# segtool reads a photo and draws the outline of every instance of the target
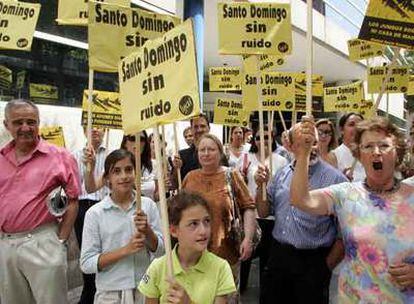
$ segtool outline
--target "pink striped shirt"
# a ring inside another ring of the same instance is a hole
[[[50,144],[43,140],[40,140],[37,146],[31,154],[27,156],[18,163],[15,154],[15,143],[12,141],[0,150],[0,231],[7,233],[14,233],[26,231],[30,231],[44,224],[55,222],[56,218],[48,211],[46,200],[49,193],[58,186],[62,185],[68,197],[75,200],[78,196],[80,191],[79,177],[77,165],[75,160],[68,151]]]

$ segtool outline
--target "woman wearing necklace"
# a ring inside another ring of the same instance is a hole
[[[414,303],[414,187],[401,183],[394,178],[394,172],[402,160],[405,148],[404,137],[393,124],[383,118],[377,118],[362,122],[357,126],[355,138],[356,147],[355,154],[364,167],[367,176],[364,182],[343,183],[326,188],[308,192],[308,165],[311,146],[315,138],[315,129],[312,121],[302,124],[298,130],[302,149],[297,161],[291,187],[291,198],[294,206],[315,215],[335,214],[338,218],[342,233],[345,247],[345,262],[339,276],[339,303]]]

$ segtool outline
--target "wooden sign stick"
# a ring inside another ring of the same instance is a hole
[[[313,5],[313,0],[307,0],[307,28],[306,39],[307,37],[306,52],[307,55],[306,60],[306,115],[309,117],[312,113],[312,80],[313,58]]]
[[[141,178],[142,174],[141,169],[141,151],[140,144],[141,146],[140,139],[140,133],[136,133],[135,138],[135,168],[136,176],[135,180],[136,198],[136,209],[137,211],[141,210]]]
[[[177,128],[176,122],[173,123],[174,141],[174,146],[175,152],[174,150],[175,155],[178,155],[179,147],[178,141]],[[182,186],[181,170],[180,172],[180,170],[177,170],[178,189],[179,190],[181,190]]]
[[[155,149],[156,158],[157,174],[159,189],[160,208],[162,229],[163,234],[167,266],[167,277],[171,279],[173,278],[172,251],[171,246],[171,239],[169,229],[168,209],[167,208],[166,194],[164,180],[165,173],[163,167],[161,152],[160,136],[157,123],[157,125],[153,128]]]
[[[92,137],[92,111],[93,95],[92,97],[93,92],[94,76],[94,70],[89,68],[88,92],[88,103],[87,124],[87,146],[92,149],[92,141],[91,143]],[[86,166],[87,173],[91,171],[91,165],[88,163]]]

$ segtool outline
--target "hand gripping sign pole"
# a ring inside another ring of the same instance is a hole
[[[398,54],[400,49],[398,48],[393,48],[394,54],[390,64],[388,66],[387,72],[385,77],[381,85],[381,89],[376,101],[374,109],[375,109],[375,113],[377,114],[378,108],[383,95],[386,89],[387,84],[391,76],[392,72],[392,66],[397,62]]]
[[[174,139],[174,150],[175,148],[174,154],[177,155],[178,155],[179,146],[178,142],[177,127],[176,122],[173,123]],[[177,170],[178,188],[178,190],[181,190],[182,186],[181,170]]]
[[[306,51],[307,55],[306,62],[306,115],[309,116],[312,114],[312,85],[313,51],[313,6],[313,0],[307,0],[307,31],[306,35],[307,41]]]
[[[165,248],[167,263],[167,277],[171,280],[173,277],[173,273],[172,256],[170,236],[169,228],[168,215],[167,205],[166,198],[165,186],[164,182],[159,182],[159,193],[161,214],[162,228],[164,240]],[[160,136],[159,135],[158,124],[153,128],[156,159],[156,165],[158,169],[157,174],[158,181],[164,181],[164,173],[161,152]]]

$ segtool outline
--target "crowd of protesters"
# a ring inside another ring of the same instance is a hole
[[[158,202],[160,196],[157,177],[158,166],[155,160],[154,137],[142,131],[139,138],[124,135],[120,149],[110,151],[102,144],[103,130],[93,128],[89,145],[71,154],[39,138],[39,111],[36,105],[27,100],[18,99],[9,102],[5,108],[4,125],[13,138],[0,151],[0,300],[3,304],[37,303],[48,304],[67,303],[67,241],[73,228],[80,248],[80,268],[83,273],[83,290],[79,303],[198,303],[240,303],[240,295],[246,288],[252,258],[259,258],[260,303],[414,303],[414,215],[413,142],[405,138],[397,127],[383,117],[366,120],[358,113],[345,113],[338,122],[340,138],[332,121],[325,119],[314,122],[312,118],[305,118],[281,134],[282,144],[277,143],[275,130],[265,130],[263,139],[257,129],[231,128],[228,144],[211,134],[209,121],[205,115],[192,118],[183,135],[188,146],[168,160],[165,184],[168,197],[169,228],[173,241],[172,259],[173,277],[168,277],[166,270],[168,258],[165,253]],[[140,140],[141,206],[137,212],[135,158],[136,140]],[[55,207],[64,203],[65,213],[57,213]],[[182,189],[178,189],[178,171],[183,179]]]

